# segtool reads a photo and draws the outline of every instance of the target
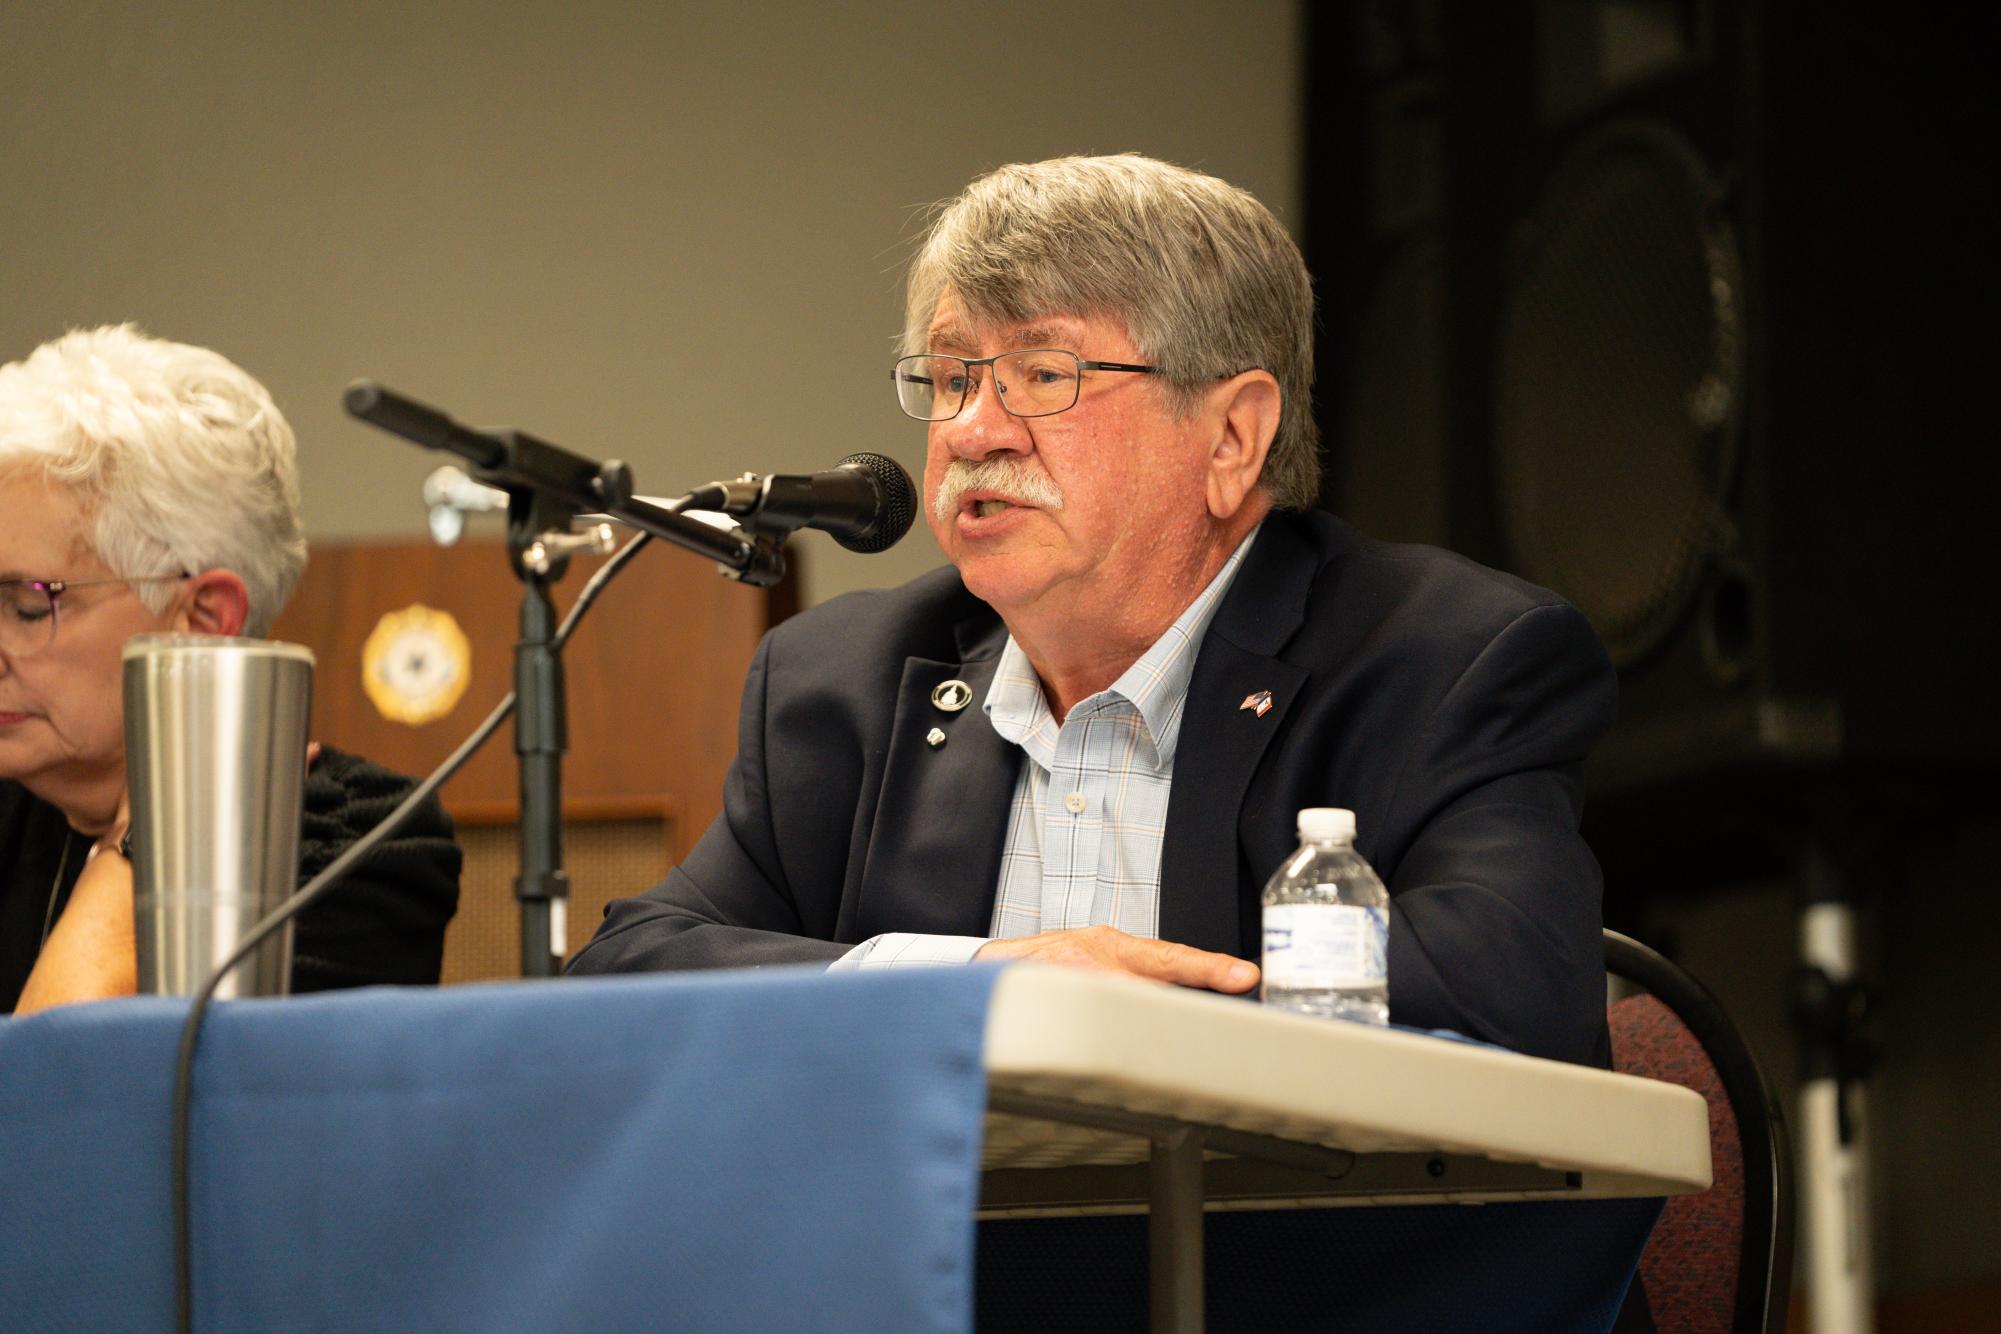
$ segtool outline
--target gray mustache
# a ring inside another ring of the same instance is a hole
[[[956,459],[948,465],[932,503],[933,516],[941,523],[948,522],[958,511],[966,494],[975,491],[993,491],[1037,507],[1053,510],[1063,508],[1063,499],[1060,491],[1047,475],[1010,457],[1002,456],[978,461]]]

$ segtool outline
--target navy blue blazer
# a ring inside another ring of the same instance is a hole
[[[1578,833],[1581,760],[1615,715],[1616,688],[1609,662],[1584,617],[1552,594],[1438,549],[1372,543],[1327,514],[1273,514],[1235,577],[1199,651],[1177,749],[1161,869],[1161,937],[1256,960],[1261,885],[1295,845],[1295,812],[1310,805],[1354,809],[1362,851],[1392,891],[1388,992],[1394,1022],[1451,1029],[1530,1054],[1605,1064],[1600,870]],[[886,931],[986,935],[1021,751],[1000,738],[979,708],[1006,637],[1003,622],[946,567],[893,590],[844,595],[792,619],[765,636],[747,679],[723,813],[662,885],[609,906],[604,924],[569,966],[578,973],[831,961],[862,940]],[[955,677],[972,687],[974,705],[950,714],[931,703],[932,688]],[[1238,706],[1260,689],[1274,702],[1262,716]],[[948,736],[941,748],[925,742],[934,726]]]

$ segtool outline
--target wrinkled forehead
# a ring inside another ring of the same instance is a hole
[[[0,466],[0,579],[73,577],[80,565],[99,565],[90,538],[88,516],[71,488],[49,480],[42,470],[31,465]]]
[[[1045,313],[983,310],[965,301],[955,289],[947,288],[940,296],[925,333],[925,350],[970,357],[1029,347],[1055,347],[1073,351],[1082,348],[1100,349],[1108,343],[1124,344],[1125,330],[1122,322],[1106,315]]]

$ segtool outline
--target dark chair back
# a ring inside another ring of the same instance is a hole
[[[1683,1085],[1702,1093],[1709,1105],[1714,1184],[1706,1192],[1669,1198],[1642,1256],[1638,1278],[1658,1330],[1665,1331],[1734,1331],[1776,1334],[1784,1329],[1792,1272],[1794,1221],[1788,1140],[1782,1111],[1749,1047],[1713,995],[1683,969],[1645,945],[1612,930],[1604,931],[1607,971],[1641,990],[1607,1008],[1615,1070]]]

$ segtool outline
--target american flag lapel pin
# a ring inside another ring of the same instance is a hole
[[[1274,706],[1270,690],[1260,690],[1246,696],[1239,706],[1240,711],[1247,710],[1254,711],[1255,715],[1261,717]]]

